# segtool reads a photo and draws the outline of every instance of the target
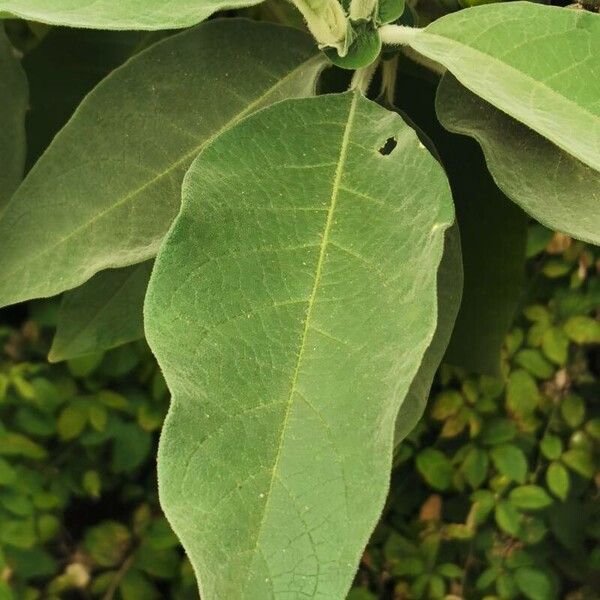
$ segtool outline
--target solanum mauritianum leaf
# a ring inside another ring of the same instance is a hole
[[[24,166],[26,149],[25,128],[25,117],[28,101],[28,92],[26,78],[19,61],[1,24],[0,25],[0,210],[9,199],[21,180]]]
[[[127,342],[142,338],[144,334],[142,313],[143,301],[154,261],[146,262],[119,269],[110,269],[97,274],[80,287],[65,293],[62,299],[58,317],[57,329],[49,355],[50,361],[59,361],[106,350]]]
[[[0,306],[35,297],[49,296],[81,284],[99,270],[142,262],[154,255],[180,205],[180,186],[184,173],[201,149],[216,135],[251,112],[282,98],[312,94],[323,60],[310,37],[294,29],[242,20],[212,21],[155,44],[120,67],[90,93],[35,166],[0,216]]]
[[[396,415],[434,333],[436,321],[436,276],[446,229],[454,218],[450,191],[442,169],[400,117],[353,93],[281,102],[259,112],[224,133],[202,152],[185,177],[182,209],[157,258],[145,303],[145,332],[174,396],[159,448],[159,489],[163,508],[194,565],[204,600],[284,597],[343,598],[349,588],[363,548],[380,513],[388,488]],[[384,156],[382,149],[390,137],[397,147]]]
[[[600,63],[600,15],[588,11],[546,6],[529,2],[510,2],[474,7],[445,16],[415,33],[408,42],[412,48],[444,66],[467,88],[507,114],[523,123],[594,169],[600,170]]]
[[[460,309],[452,334],[445,360],[470,371],[498,375],[500,364],[500,350],[513,318],[521,292],[523,283],[527,218],[521,209],[510,202],[498,188],[487,170],[482,153],[475,142],[465,137],[449,133],[439,123],[434,109],[435,83],[422,78],[418,69],[409,62],[398,74],[396,101],[398,106],[428,137],[425,143],[433,143],[449,178],[457,211],[457,221],[459,225],[464,273],[464,286]],[[413,76],[403,73],[409,68],[416,72]]]
[[[15,17],[51,24],[87,28],[125,30],[145,30],[174,29],[188,27],[204,20],[217,11],[225,9],[236,8],[257,4],[262,0],[172,0],[168,3],[164,0],[0,0],[0,16]]]
[[[529,214],[544,225],[589,242],[600,244],[600,172],[586,165],[541,136],[467,90],[449,73],[441,81],[436,98],[436,111],[443,126],[450,130],[471,136],[479,142],[485,155],[487,165],[496,182],[506,195],[518,204]]]
[[[24,56],[23,66],[28,78],[30,90],[30,105],[26,120],[28,146],[27,151],[27,165],[33,165],[49,144],[58,131],[63,127],[85,95],[113,70],[132,56],[160,39],[164,32],[127,31],[123,32],[73,29],[65,28],[51,28],[36,48]]]
[[[411,432],[423,414],[425,409],[435,374],[446,352],[460,307],[463,290],[463,271],[461,250],[460,233],[456,222],[445,234],[444,250],[437,274],[437,323],[436,330],[431,342],[424,355],[418,371],[396,418],[395,442],[396,446]]]

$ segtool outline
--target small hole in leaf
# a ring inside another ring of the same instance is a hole
[[[379,153],[384,156],[390,155],[397,145],[397,140],[393,137],[389,137],[383,145],[379,150]]]

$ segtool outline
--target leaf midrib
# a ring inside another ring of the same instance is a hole
[[[320,282],[335,211],[340,189],[340,185],[347,153],[359,95],[358,91],[354,93],[348,112],[346,125],[342,138],[339,157],[336,167],[329,206],[321,240],[319,254],[315,270],[315,276],[311,293],[307,302],[307,306],[302,334],[295,367],[292,377],[283,420],[279,435],[279,442],[273,466],[268,490],[265,495],[266,499],[260,524],[258,528],[253,555],[257,552],[265,523],[274,482],[277,477],[277,472],[292,406],[302,363],[312,314]],[[249,576],[251,564],[249,562],[246,577],[246,582]]]
[[[222,133],[235,125],[267,99],[272,94],[291,79],[299,72],[316,59],[320,59],[319,55],[315,54],[295,67],[237,114],[225,124],[175,162],[170,164],[168,168],[164,170],[145,183],[129,193],[125,197],[98,213],[91,219],[72,231],[66,236],[37,254],[20,261],[18,267],[3,273],[3,278],[8,278],[22,268],[23,264],[28,264],[36,261],[72,238],[77,234],[89,227],[112,211],[120,207],[152,185],[164,177],[168,176],[180,166],[200,153],[204,147],[208,145]],[[5,213],[10,203],[8,203],[0,213],[0,220]],[[112,265],[116,267],[125,265]],[[12,198],[16,198],[16,192]]]

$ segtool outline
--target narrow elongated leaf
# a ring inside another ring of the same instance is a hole
[[[498,374],[500,363],[500,350],[514,315],[523,284],[527,218],[520,208],[511,203],[497,187],[486,168],[482,153],[475,142],[465,137],[448,133],[437,120],[434,107],[435,85],[421,78],[399,73],[397,101],[400,107],[425,133],[435,146],[449,178],[457,211],[464,271],[464,286],[461,304],[445,359],[470,371],[492,374]],[[401,92],[410,88],[411,94]]]
[[[50,361],[64,360],[105,350],[143,337],[143,319],[142,314],[143,302],[152,267],[152,260],[125,268],[103,271],[97,274],[79,288],[65,293],[60,306],[57,329],[49,356]]]
[[[172,29],[188,27],[204,20],[219,10],[249,6],[257,4],[262,0],[172,0],[168,3],[164,0],[0,0],[0,16],[11,16],[50,24],[99,29],[132,30],[145,30]]]
[[[108,74],[130,57],[159,40],[163,32],[129,32],[95,31],[66,28],[53,28],[35,49],[23,58],[23,67],[27,74],[30,90],[30,107],[26,121],[28,146],[27,151],[27,165],[33,165],[52,140],[56,133],[63,127],[85,95]]]
[[[311,95],[322,63],[311,39],[301,32],[275,25],[238,20],[212,21],[156,44],[117,69],[88,96],[27,177],[0,216],[0,254],[3,260],[0,275],[0,306],[39,296],[49,296],[77,286],[100,270],[140,262],[153,257],[180,205],[180,184],[188,166],[202,148],[219,133],[254,110],[285,97]]]
[[[450,74],[444,76],[438,88],[436,100],[436,111],[443,126],[452,131],[468,135],[476,139],[482,147],[488,167],[496,182],[506,195],[537,220],[549,227],[589,242],[600,244],[600,172],[591,168],[528,128],[467,90]]]
[[[490,103],[545,137],[564,150],[596,170],[600,170],[600,64],[600,16],[587,11],[545,6],[529,2],[509,2],[475,7],[448,15],[434,22],[411,37],[409,43],[412,48],[446,67],[464,86]]]
[[[27,82],[19,61],[1,24],[0,27],[0,211],[18,185],[23,173],[26,149],[25,130],[25,116],[28,100]]]
[[[402,404],[396,420],[395,442],[396,446],[411,432],[423,414],[425,409],[435,374],[443,358],[450,340],[460,305],[463,291],[463,274],[460,235],[457,224],[446,231],[443,256],[437,273],[437,310],[438,318],[435,334],[424,356],[418,371]]]
[[[308,597],[343,598],[349,587],[363,547],[379,515],[387,492],[396,414],[435,330],[436,272],[442,254],[444,231],[453,219],[450,192],[442,170],[400,118],[354,93],[281,102],[252,116],[225,133],[204,150],[185,178],[183,208],[157,259],[145,305],[145,331],[174,396],[159,448],[159,486],[162,505],[195,566],[203,599]],[[391,137],[397,146],[388,156],[379,151]]]

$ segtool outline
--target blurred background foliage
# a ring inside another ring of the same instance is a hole
[[[363,557],[350,600],[467,599],[593,600],[600,598],[600,518],[598,457],[600,446],[600,320],[600,251],[535,224],[529,232],[527,289],[516,321],[503,346],[501,378],[474,376],[446,364],[440,369],[425,416],[396,453],[390,495],[381,521]],[[50,366],[46,358],[57,314],[57,301],[40,301],[0,312],[0,411],[0,599],[198,599],[192,570],[158,506],[155,466],[158,433],[169,403],[168,391],[147,346],[141,341],[100,354]]]

